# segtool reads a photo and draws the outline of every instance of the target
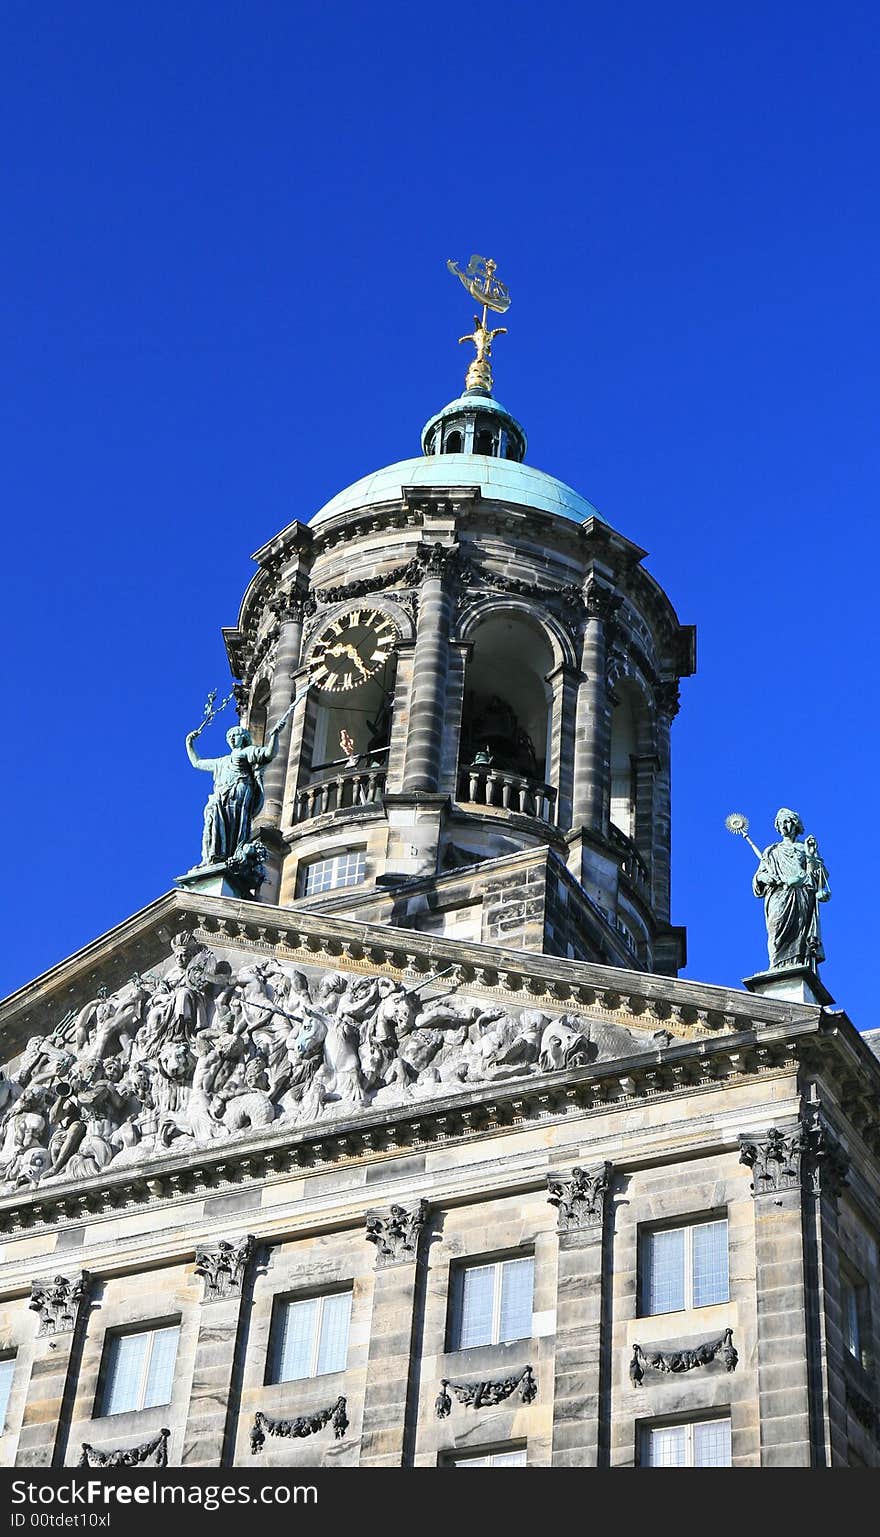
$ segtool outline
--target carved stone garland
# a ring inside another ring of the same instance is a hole
[[[527,1404],[533,1401],[537,1393],[537,1382],[531,1365],[526,1365],[519,1374],[500,1380],[487,1380],[469,1383],[458,1383],[445,1379],[441,1379],[440,1390],[435,1401],[435,1411],[438,1418],[446,1418],[451,1414],[452,1402],[450,1391],[461,1404],[476,1409],[493,1406],[507,1399],[518,1389],[522,1402]]]
[[[290,1419],[273,1418],[260,1411],[256,1413],[253,1427],[250,1434],[251,1451],[254,1456],[262,1450],[267,1435],[288,1438],[302,1438],[318,1432],[332,1422],[335,1438],[339,1439],[344,1436],[349,1423],[346,1411],[347,1404],[345,1396],[340,1396],[333,1405],[312,1414]]]
[[[82,1443],[82,1453],[77,1466],[110,1467],[124,1467],[140,1465],[152,1460],[155,1466],[166,1467],[168,1462],[167,1444],[170,1433],[169,1428],[163,1428],[157,1436],[132,1449],[119,1449],[109,1452],[100,1451],[88,1443]]]
[[[683,1373],[711,1364],[720,1354],[727,1372],[735,1372],[738,1361],[738,1353],[734,1347],[732,1330],[727,1328],[717,1340],[702,1343],[694,1348],[683,1348],[679,1350],[645,1350],[638,1344],[634,1344],[629,1369],[631,1384],[636,1388],[640,1387],[644,1378],[646,1368],[662,1373]]]

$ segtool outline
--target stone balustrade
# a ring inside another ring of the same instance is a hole
[[[459,773],[458,794],[459,803],[494,807],[535,817],[555,826],[557,792],[555,788],[534,779],[485,764],[472,764],[461,769]]]
[[[300,823],[322,815],[355,808],[382,804],[388,774],[384,766],[369,765],[361,768],[348,769],[299,789],[296,796],[296,821]]]

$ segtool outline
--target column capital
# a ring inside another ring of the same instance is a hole
[[[420,1199],[416,1207],[411,1210],[395,1203],[383,1212],[373,1211],[367,1213],[365,1239],[376,1246],[376,1268],[380,1269],[391,1265],[414,1262],[417,1258],[420,1235],[428,1216],[429,1204],[425,1199]]]
[[[213,1302],[240,1295],[247,1266],[255,1250],[254,1235],[248,1234],[234,1241],[222,1240],[212,1245],[199,1245],[196,1250],[195,1272],[202,1277],[204,1285],[203,1302]]]
[[[557,1207],[558,1220],[557,1229],[560,1237],[574,1235],[601,1238],[606,1209],[607,1198],[613,1174],[613,1165],[606,1161],[590,1169],[574,1166],[568,1180],[548,1175],[548,1201]]]
[[[74,1331],[88,1292],[90,1276],[86,1269],[71,1276],[60,1274],[53,1277],[34,1280],[31,1284],[31,1297],[28,1308],[37,1312],[39,1320],[38,1335],[43,1336]]]

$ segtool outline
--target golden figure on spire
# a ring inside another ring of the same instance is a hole
[[[496,264],[494,260],[472,255],[466,271],[462,271],[454,261],[449,260],[446,265],[460,280],[471,296],[483,305],[482,318],[474,316],[474,332],[459,338],[459,344],[472,340],[477,354],[467,371],[465,386],[467,391],[492,395],[493,381],[490,362],[492,343],[498,334],[507,334],[507,327],[490,329],[487,324],[489,310],[499,313],[505,313],[511,303],[508,288],[495,276]]]

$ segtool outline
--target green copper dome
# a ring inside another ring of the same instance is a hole
[[[477,454],[445,453],[409,459],[385,467],[363,477],[328,501],[310,520],[312,526],[377,503],[400,500],[404,488],[477,486],[483,499],[529,507],[579,523],[594,517],[606,522],[590,502],[555,477],[521,463]]]

